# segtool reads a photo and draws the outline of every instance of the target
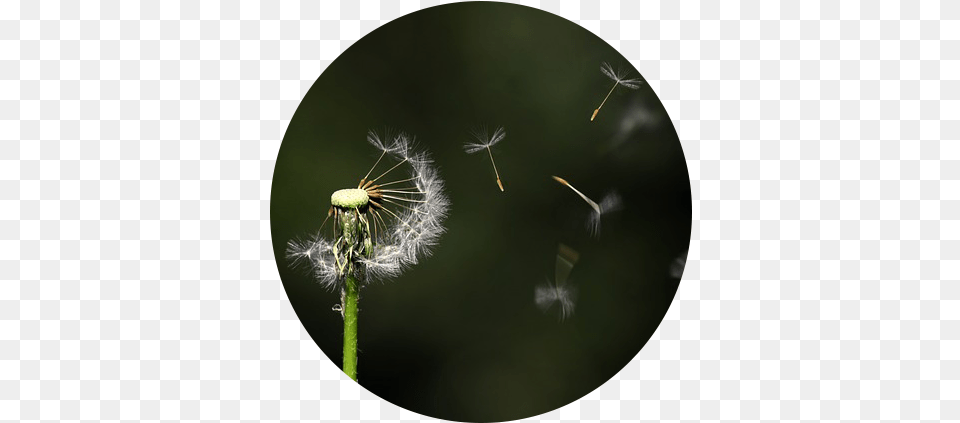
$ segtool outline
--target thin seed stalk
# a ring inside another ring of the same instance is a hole
[[[350,271],[345,278],[343,294],[343,303],[342,307],[343,311],[344,329],[343,356],[343,370],[349,377],[355,381],[357,380],[357,350],[358,328],[358,317],[359,285],[357,280]]]
[[[615,83],[604,99],[601,103],[600,105],[593,113],[590,120],[593,121],[602,107],[615,89],[619,85],[620,81],[619,80],[615,82]]]
[[[503,193],[504,189],[504,188],[499,176],[498,170],[497,170],[494,159],[493,160],[492,152],[489,146],[487,146],[487,150],[491,160],[491,162],[495,171],[498,186]]]

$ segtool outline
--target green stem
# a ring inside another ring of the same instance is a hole
[[[356,279],[353,275],[348,273],[345,279],[343,298],[344,339],[343,346],[343,371],[353,380],[357,381],[357,347],[358,315],[359,285]]]

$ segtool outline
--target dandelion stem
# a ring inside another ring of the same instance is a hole
[[[359,284],[352,272],[348,272],[345,277],[344,284],[342,306],[344,325],[343,358],[343,370],[349,377],[355,381],[357,380],[357,351],[358,329],[358,320]]]
[[[590,120],[593,121],[597,115],[599,111],[605,103],[616,87],[619,85],[620,81],[619,80],[615,82],[615,83],[604,99],[601,103],[599,107],[594,111],[592,116]]]
[[[487,150],[489,155],[496,175],[497,183],[499,187],[502,192],[504,191],[504,188],[499,176],[497,168],[490,149],[488,145]]]

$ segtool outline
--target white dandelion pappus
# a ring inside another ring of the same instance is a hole
[[[577,292],[576,287],[567,284],[569,276],[580,255],[578,252],[566,245],[561,243],[558,247],[555,270],[554,283],[550,283],[549,279],[543,284],[538,285],[535,289],[534,297],[535,303],[543,312],[547,312],[555,303],[558,307],[558,317],[561,322],[571,316],[574,310]]]
[[[638,78],[626,78],[630,73],[630,71],[626,69],[620,68],[616,70],[607,62],[601,62],[601,72],[616,83],[629,89],[638,89],[642,83],[642,80]]]
[[[479,142],[465,144],[464,148],[467,153],[470,154],[492,147],[504,139],[506,134],[504,127],[497,127],[495,131],[491,134],[489,134],[485,127],[472,132],[472,136]]]
[[[573,315],[575,307],[576,294],[576,288],[571,286],[550,283],[548,279],[545,283],[538,285],[535,289],[535,302],[539,309],[544,312],[548,311],[555,303],[558,307],[558,315],[560,322]]]
[[[615,82],[614,84],[600,105],[593,113],[590,120],[593,121],[596,117],[602,107],[610,96],[618,86],[622,86],[626,88],[634,90],[639,88],[643,81],[638,78],[628,78],[630,71],[622,68],[614,69],[608,62],[602,62],[600,68],[602,73]]]
[[[317,236],[312,236],[305,239],[293,239],[288,241],[286,254],[291,263],[291,267],[298,269],[308,269],[311,273],[315,280],[325,287],[331,287],[336,283],[337,275],[332,244]]]
[[[502,193],[504,189],[492,153],[491,148],[505,138],[506,135],[504,127],[498,127],[490,136],[486,128],[482,128],[471,133],[478,142],[469,142],[464,145],[464,149],[467,154],[472,154],[484,150],[488,152],[496,177],[496,181]]]
[[[399,275],[406,267],[417,264],[420,259],[429,255],[445,229],[442,224],[447,214],[449,202],[444,192],[444,186],[427,152],[417,152],[412,139],[403,134],[395,137],[392,145],[377,147],[398,161],[394,167],[404,164],[409,166],[409,177],[390,182],[370,185],[381,177],[361,184],[370,191],[373,217],[382,229],[383,236],[370,255],[359,259],[370,278],[374,280],[385,280]],[[391,172],[392,168],[383,174]]]

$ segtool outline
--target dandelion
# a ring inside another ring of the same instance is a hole
[[[487,129],[482,129],[473,133],[473,135],[477,142],[464,144],[464,149],[467,154],[472,154],[485,149],[488,153],[495,172],[497,183],[502,193],[505,190],[502,183],[492,154],[491,147],[503,140],[505,137],[505,131],[503,127],[498,127],[493,133],[492,135],[488,135]]]
[[[616,191],[610,191],[602,198],[600,203],[595,202],[574,187],[564,179],[557,176],[552,176],[554,180],[574,191],[579,196],[591,207],[592,211],[586,222],[588,228],[593,236],[599,236],[601,221],[601,217],[606,214],[620,210],[622,207],[622,201],[619,195]]]
[[[684,251],[674,259],[671,263],[669,271],[671,277],[678,279],[681,278],[685,268],[688,252],[689,251]]]
[[[558,307],[558,317],[561,322],[573,314],[577,291],[575,287],[567,284],[569,275],[579,257],[579,253],[564,244],[559,244],[554,282],[550,283],[549,279],[543,284],[538,285],[535,289],[534,301],[537,306],[544,312],[548,311],[555,303]]]
[[[568,286],[557,283],[551,284],[548,279],[546,282],[536,287],[535,292],[535,303],[541,310],[545,312],[551,308],[554,304],[558,304],[558,317],[561,322],[573,314],[575,306],[576,289],[572,286]]]
[[[602,73],[615,82],[613,86],[599,106],[593,113],[590,120],[593,121],[606,101],[618,86],[622,86],[629,89],[638,89],[642,81],[638,78],[628,78],[629,71],[624,69],[619,69],[615,70],[609,63],[603,62],[600,69]]]
[[[340,289],[342,302],[333,309],[340,312],[344,320],[343,371],[355,381],[357,368],[357,325],[359,294],[360,286],[399,276],[404,270],[430,254],[431,247],[435,246],[445,229],[442,225],[449,206],[443,184],[429,156],[424,152],[415,152],[412,140],[403,133],[383,141],[375,132],[369,132],[367,141],[382,153],[356,187],[338,190],[331,195],[331,206],[317,233],[304,238],[289,241],[286,254],[292,267],[309,270],[316,281],[328,289]],[[378,176],[371,178],[380,163],[386,160],[395,162]],[[330,238],[323,237],[323,228],[331,217],[333,221]]]

